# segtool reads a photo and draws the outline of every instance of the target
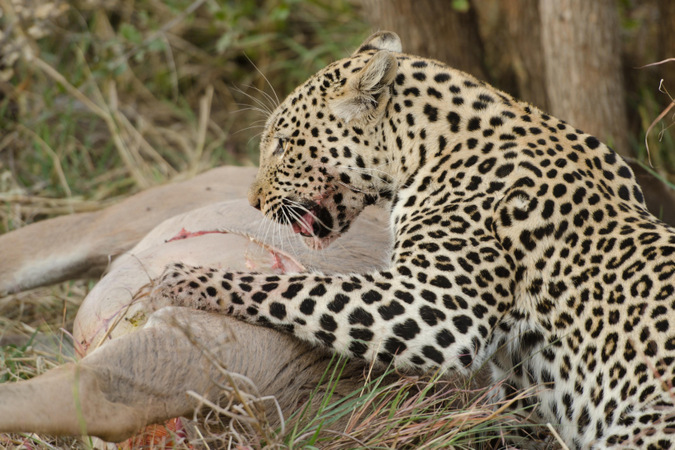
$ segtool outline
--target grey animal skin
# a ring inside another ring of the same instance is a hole
[[[281,270],[276,263],[281,259],[283,267],[295,270],[364,271],[384,263],[390,244],[384,211],[374,209],[363,215],[346,240],[321,253],[308,251],[289,231],[269,224],[244,200],[216,203],[205,206],[203,201],[194,201],[194,194],[217,191],[219,201],[240,197],[254,172],[248,169],[222,168],[193,181],[161,187],[155,192],[145,192],[98,213],[68,216],[43,222],[0,236],[3,254],[21,255],[11,264],[0,265],[0,286],[5,292],[83,276],[99,270],[110,255],[136,247],[113,262],[107,273],[82,304],[75,325],[76,348],[83,357],[79,362],[69,363],[30,380],[0,385],[0,432],[34,432],[55,435],[93,435],[108,441],[122,441],[147,425],[178,416],[191,415],[201,403],[187,392],[192,391],[215,403],[224,393],[222,385],[234,379],[242,390],[251,390],[259,397],[274,396],[286,417],[310,397],[328,366],[331,356],[291,337],[268,328],[249,325],[226,316],[170,307],[151,313],[143,310],[143,301],[134,300],[139,290],[169,262],[183,257],[189,264],[218,264],[235,268],[253,264],[258,271]],[[347,395],[363,384],[364,364],[349,362],[334,395]],[[167,243],[182,230],[219,232]],[[264,402],[271,425],[280,421],[272,401]],[[139,243],[140,238],[166,217],[170,217]],[[311,410],[323,399],[314,397]],[[266,262],[264,258],[272,252],[277,256]],[[172,199],[167,203],[157,202],[159,197]],[[150,219],[145,213],[149,207],[153,211]],[[177,211],[186,213],[173,217]]]

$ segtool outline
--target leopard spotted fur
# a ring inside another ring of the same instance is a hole
[[[671,448],[675,439],[675,411],[672,388],[675,375],[675,231],[647,212],[642,193],[627,162],[595,138],[464,73],[436,61],[401,53],[401,43],[394,33],[382,32],[374,34],[351,56],[327,66],[294,91],[270,116],[261,143],[261,168],[249,195],[251,204],[276,221],[291,225],[313,248],[323,248],[346,231],[365,206],[373,203],[390,204],[393,245],[389,267],[369,273],[332,275],[318,273],[272,276],[175,265],[168,268],[153,295],[175,304],[232,314],[246,321],[273,326],[343,354],[421,372],[435,371],[469,373],[489,363],[495,383],[505,379],[503,395],[535,386],[536,409],[542,420],[552,423],[570,448]]]

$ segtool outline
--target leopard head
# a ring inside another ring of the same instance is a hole
[[[365,206],[391,198],[392,184],[381,126],[389,102],[398,67],[396,56],[401,50],[400,39],[394,33],[380,32],[367,39],[352,56],[335,62],[317,73],[291,93],[273,112],[268,119],[261,139],[260,170],[249,192],[250,203],[276,222],[291,225],[294,231],[304,236],[307,246],[314,249],[324,248],[346,231]]]

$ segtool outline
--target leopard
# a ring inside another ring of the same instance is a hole
[[[268,117],[260,144],[260,168],[248,195],[250,204],[280,226],[289,226],[307,246],[319,252],[340,237],[367,206],[376,204],[388,209],[391,246],[385,266],[362,273],[259,274],[209,267],[191,267],[179,262],[167,266],[150,296],[158,302],[231,315],[245,321],[277,329],[341,355],[412,372],[470,376],[485,365],[503,400],[525,390],[534,393],[521,401],[554,429],[568,448],[675,448],[675,327],[675,230],[648,212],[641,189],[625,159],[596,138],[443,62],[404,53],[398,35],[382,30],[367,38],[352,55],[328,65],[294,90]]]

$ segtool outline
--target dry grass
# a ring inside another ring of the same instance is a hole
[[[189,176],[218,164],[255,164],[257,135],[265,108],[321,66],[348,53],[368,31],[366,25],[355,21],[351,6],[344,0],[214,2],[210,0],[140,0],[133,2],[42,0],[0,0],[0,232],[6,232],[39,220],[63,214],[95,210],[149,186]],[[0,383],[31,378],[73,357],[68,333],[79,304],[91,287],[92,281],[76,281],[0,298]],[[63,448],[89,446],[89,441],[3,434],[0,438],[0,447]],[[276,95],[261,73],[274,83]]]
[[[524,392],[510,401],[495,403],[491,400],[499,386],[484,388],[468,388],[469,381],[449,380],[426,376],[409,376],[388,372],[366,380],[362,388],[343,398],[333,398],[333,391],[339,381],[345,362],[335,357],[324,374],[324,378],[313,394],[322,399],[319,410],[310,414],[302,407],[290,417],[281,417],[282,426],[271,426],[269,414],[276,412],[274,399],[260,396],[251,382],[220,367],[224,380],[223,395],[219,404],[213,404],[194,393],[188,393],[203,401],[207,408],[207,414],[186,427],[191,438],[181,442],[217,448],[254,448],[389,449],[396,448],[433,449],[437,448],[484,449],[503,448],[507,439],[522,439],[523,434],[532,433],[531,448],[538,440],[540,449],[559,448],[554,439],[542,437],[541,429],[532,421],[528,409],[510,410],[515,401],[529,397],[534,392]]]
[[[0,187],[4,207],[0,209],[0,231],[6,231],[48,216],[96,208],[102,202],[179,177],[187,177],[218,164],[254,164],[257,158],[255,135],[263,123],[265,110],[307,76],[337,56],[344,56],[367,32],[367,27],[353,20],[354,14],[346,1],[272,1],[262,2],[250,1],[219,3],[204,0],[142,1],[121,4],[96,0],[68,3],[61,1],[1,0],[3,25],[0,40],[4,45],[0,61]],[[338,34],[353,36],[352,41],[334,38]],[[275,94],[265,77],[275,85]]]
[[[219,164],[253,164],[256,159],[256,136],[262,118],[261,109],[328,61],[343,55],[368,32],[366,26],[353,20],[354,12],[346,1],[258,1],[222,2],[191,0],[112,2],[100,0],[0,0],[0,232],[7,232],[39,220],[63,214],[96,210],[148,186],[187,177]],[[62,298],[83,298],[89,283],[71,283],[0,299],[3,309],[0,336],[13,335],[31,325],[50,323],[69,329],[70,321],[62,321]],[[353,42],[336,45],[338,34],[353,35]],[[262,73],[276,85],[276,95]]]
[[[43,288],[0,298],[0,382],[12,382],[31,378],[74,359],[72,340],[66,330],[72,330],[72,324],[80,302],[89,291],[90,283],[85,281],[63,283],[57,286]],[[32,434],[0,434],[0,448],[26,448],[30,449],[71,448],[82,448],[87,443],[79,438],[57,438]]]

